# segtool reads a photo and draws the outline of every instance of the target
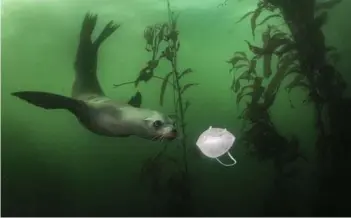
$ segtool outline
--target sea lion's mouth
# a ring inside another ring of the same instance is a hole
[[[168,133],[163,135],[163,138],[170,140],[173,140],[177,138],[177,133],[175,132],[170,132]]]

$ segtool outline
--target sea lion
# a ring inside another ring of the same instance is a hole
[[[174,121],[168,116],[157,111],[153,110],[140,108],[141,102],[141,95],[139,92],[126,103],[115,101],[107,97],[104,93],[99,83],[97,76],[97,70],[98,50],[102,43],[117,30],[120,26],[111,21],[107,24],[95,41],[90,38],[96,25],[97,19],[97,15],[87,13],[82,24],[79,44],[74,65],[75,71],[75,80],[73,84],[71,97],[67,97],[51,93],[35,91],[22,91],[11,93],[15,96],[32,104],[45,109],[65,109],[74,114],[83,126],[92,132],[103,136],[118,137],[136,136],[151,140],[175,139],[177,135]]]

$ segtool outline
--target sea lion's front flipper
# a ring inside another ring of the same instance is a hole
[[[115,24],[111,21],[107,24],[105,26],[102,32],[98,36],[96,40],[92,40],[92,34],[95,28],[98,16],[94,14],[87,13],[83,21],[81,28],[78,48],[74,65],[75,69],[75,80],[73,84],[72,91],[72,97],[80,99],[80,96],[93,95],[104,95],[103,91],[99,83],[97,75],[98,53],[99,48],[104,41],[110,36],[119,28],[119,24]]]
[[[131,97],[131,98],[128,102],[128,104],[134,107],[140,108],[142,103],[142,96],[140,92],[138,91],[135,95]]]
[[[19,91],[21,92],[16,92],[12,93],[12,95],[17,97],[28,102],[29,103],[42,108],[47,109],[66,109],[73,113],[75,115],[80,119],[82,118],[81,115],[83,111],[87,109],[87,107],[85,103],[84,102],[67,97],[55,94],[45,92],[31,91]]]

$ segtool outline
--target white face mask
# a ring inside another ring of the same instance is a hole
[[[210,158],[215,158],[218,162],[224,166],[232,166],[236,164],[237,162],[228,151],[232,147],[235,140],[235,136],[225,129],[219,128],[214,128],[210,127],[200,135],[196,143],[196,144],[200,150],[203,154]],[[225,164],[218,159],[221,156],[225,154],[226,152],[232,161],[233,159],[233,163],[229,164]]]

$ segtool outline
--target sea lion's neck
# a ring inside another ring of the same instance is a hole
[[[150,114],[149,110],[141,108],[134,107],[126,104],[121,107],[120,108],[121,113],[122,111],[122,115],[123,119],[132,120],[136,120],[140,121],[141,120],[145,120]]]

